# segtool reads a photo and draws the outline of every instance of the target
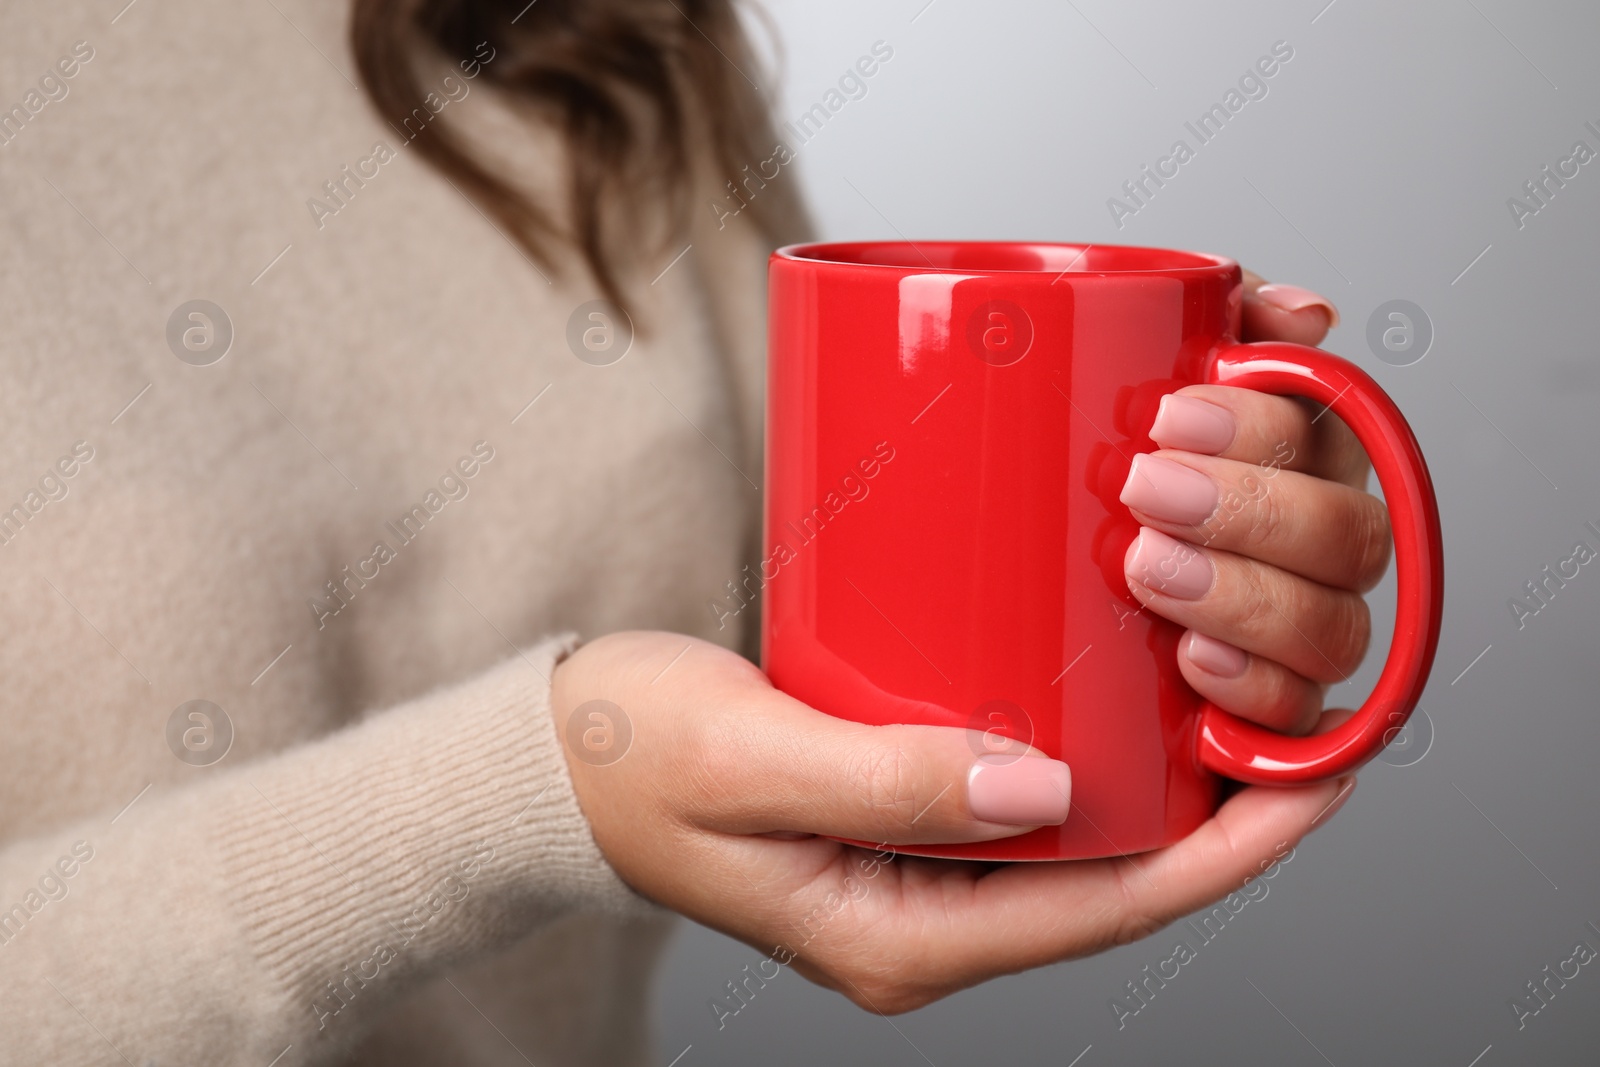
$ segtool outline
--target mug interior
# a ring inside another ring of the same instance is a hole
[[[1164,272],[1233,267],[1233,262],[1225,257],[1185,251],[1132,246],[1002,241],[886,241],[825,243],[788,246],[779,250],[778,255],[804,261],[899,268],[984,272],[1113,273]]]

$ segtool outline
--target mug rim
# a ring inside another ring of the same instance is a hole
[[[806,242],[785,245],[772,252],[772,259],[823,267],[844,267],[909,274],[955,274],[975,276],[1050,276],[1055,279],[1070,273],[1073,277],[1186,276],[1209,273],[1226,275],[1239,270],[1238,262],[1229,257],[1208,253],[1151,246],[1117,245],[1094,242],[1065,242],[1022,240],[918,240],[896,239]],[[1091,249],[1130,255],[1170,257],[1174,262],[1160,266],[1074,270],[1071,263],[1063,270],[1041,267],[970,267],[876,261],[859,257],[874,248],[898,248],[924,256],[922,249],[947,251],[989,249],[1009,251],[1058,250],[1069,249],[1081,255]],[[846,250],[854,250],[856,258],[847,257]]]

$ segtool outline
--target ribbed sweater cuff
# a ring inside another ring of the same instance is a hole
[[[456,961],[509,945],[565,911],[588,908],[635,915],[658,912],[618,880],[599,852],[575,798],[548,699],[553,666],[576,645],[576,637],[562,634],[458,687],[447,689],[374,716],[357,727],[240,772],[227,791],[216,843],[255,949],[292,998],[304,998],[319,1026],[353,1006],[359,1016]]]

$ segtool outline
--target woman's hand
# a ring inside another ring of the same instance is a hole
[[[1191,836],[1170,847],[1130,857],[1054,863],[995,864],[927,859],[847,846],[816,834],[896,845],[997,839],[1066,820],[1070,782],[1065,765],[1037,754],[1002,765],[977,760],[968,731],[929,726],[867,726],[833,718],[776,691],[754,665],[719,646],[669,633],[623,633],[584,645],[554,672],[552,706],[558,729],[569,738],[602,715],[628,717],[632,743],[620,760],[569,745],[568,760],[578,797],[602,851],[621,877],[646,897],[736,938],[875,1012],[907,1011],[992,977],[1101,951],[1141,937],[1239,888],[1337,810],[1350,793],[1354,778],[1293,788],[1244,787]],[[1367,615],[1355,592],[1375,581],[1385,559],[1383,508],[1358,490],[1367,468],[1360,449],[1337,420],[1298,403],[1231,389],[1196,387],[1181,394],[1204,408],[1173,404],[1153,436],[1172,447],[1157,457],[1183,470],[1165,480],[1182,490],[1131,489],[1140,521],[1164,538],[1203,540],[1206,485],[1221,495],[1253,475],[1270,485],[1193,549],[1163,589],[1144,584],[1137,547],[1130,554],[1130,585],[1151,610],[1187,625],[1211,643],[1182,642],[1183,671],[1203,694],[1231,710],[1279,729],[1304,731],[1314,723],[1323,684],[1353,667],[1367,641]],[[1275,308],[1248,277],[1245,317],[1247,339],[1319,340],[1333,317],[1316,307]],[[1259,463],[1280,463],[1269,479]]]
[[[627,717],[632,741],[620,759],[568,743],[568,760],[577,794],[601,851],[621,877],[643,896],[734,937],[875,1012],[904,1012],[993,977],[1093,953],[1139,938],[1243,885],[1266,869],[1338,803],[1339,782],[1284,789],[1246,788],[1186,840],[1166,849],[1120,859],[998,865],[903,856],[848,846],[813,834],[898,844],[997,839],[1066,818],[1061,763],[1035,755],[973,773],[982,738],[949,727],[860,725],[821,713],[776,690],[753,664],[719,646],[667,632],[610,634],[580,648],[554,673],[552,704],[558,730],[568,737]]]
[[[1129,589],[1150,610],[1190,629],[1179,643],[1179,667],[1196,691],[1230,712],[1281,732],[1304,735],[1319,726],[1326,686],[1344,679],[1361,663],[1370,638],[1370,617],[1362,596],[1383,574],[1391,552],[1387,511],[1382,502],[1364,491],[1369,461],[1353,434],[1335,415],[1310,402],[1220,386],[1192,386],[1164,399],[1150,434],[1162,450],[1137,457],[1120,497],[1144,528],[1124,560]],[[1302,290],[1267,285],[1247,272],[1243,339],[1318,342],[1335,319],[1331,304]],[[1290,312],[1261,298],[1263,294],[1299,308]]]

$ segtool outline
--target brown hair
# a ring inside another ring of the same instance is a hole
[[[431,50],[452,62],[482,58],[485,41],[495,58],[477,69],[484,80],[553,116],[568,145],[568,218],[555,218],[474,155],[449,128],[429,122],[412,142],[417,151],[487,212],[540,264],[559,272],[558,248],[577,249],[606,298],[622,303],[611,211],[636,212],[644,205],[668,206],[669,240],[688,223],[696,142],[706,141],[715,165],[731,179],[746,165],[771,155],[776,139],[761,91],[746,76],[761,76],[732,0],[379,0],[355,0],[350,31],[359,75],[379,114],[398,131],[428,93],[418,66]],[[785,210],[798,219],[797,199],[781,184],[772,196],[751,204],[756,221],[771,236]]]

